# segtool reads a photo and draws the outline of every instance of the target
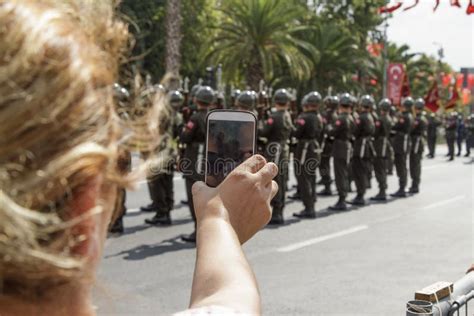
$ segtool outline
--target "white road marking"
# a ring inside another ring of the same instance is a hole
[[[368,229],[368,225],[359,225],[361,226],[356,226],[345,230],[330,234],[311,239],[301,242],[293,244],[277,249],[277,252],[289,252],[293,251],[325,241],[336,238],[355,233],[364,230]]]
[[[448,204],[456,201],[464,199],[467,196],[463,195],[459,195],[452,198],[433,203],[422,208],[420,209],[422,210],[426,210],[431,209]]]

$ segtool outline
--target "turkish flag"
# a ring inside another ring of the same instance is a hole
[[[459,89],[461,89],[464,81],[464,74],[460,73],[458,75],[457,73],[456,80],[456,87]]]
[[[397,10],[398,9],[402,6],[402,2],[399,2],[391,6],[384,6],[379,8],[379,13],[391,13]]]
[[[473,0],[470,0],[469,4],[467,8],[466,13],[469,15],[474,13],[474,7]]]
[[[451,96],[447,103],[445,107],[446,111],[448,109],[454,108],[455,107],[457,102],[460,98],[458,91],[455,86],[453,86],[450,88],[451,92]]]
[[[390,63],[387,69],[387,97],[391,99],[394,105],[399,105],[401,101],[402,95],[402,91],[405,81],[405,69],[403,64],[397,63]]]
[[[439,94],[438,85],[436,79],[435,81],[434,79],[432,88],[428,91],[428,93],[425,98],[425,105],[427,108],[433,112],[437,112],[439,108],[438,102],[439,100]]]
[[[450,2],[451,6],[454,6],[461,7],[460,2],[459,4],[459,0],[451,0]]]

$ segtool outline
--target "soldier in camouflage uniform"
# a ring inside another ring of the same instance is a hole
[[[288,111],[290,99],[290,95],[286,89],[280,89],[275,92],[274,101],[276,109],[265,122],[260,132],[260,136],[265,137],[268,141],[265,150],[264,155],[267,160],[274,163],[278,166],[279,170],[278,174],[275,179],[279,187],[278,191],[271,203],[273,210],[272,218],[269,224],[274,225],[280,225],[284,223],[283,212],[285,204],[285,194],[286,178],[288,174],[289,146],[289,142],[290,136],[294,129],[290,113]]]
[[[324,196],[328,196],[332,195],[331,186],[332,178],[331,180],[330,163],[332,152],[333,139],[329,136],[326,127],[320,140],[322,148],[321,161],[320,165],[319,170],[321,177],[321,184],[324,185],[324,189],[317,194]],[[323,114],[323,120],[325,127],[333,125],[337,119],[337,109],[339,102],[339,98],[336,96],[327,96],[324,100],[325,110]]]
[[[446,137],[448,148],[448,152],[447,156],[450,157],[448,161],[452,161],[454,160],[454,156],[455,146],[454,146],[457,136],[457,113],[455,112],[451,112],[446,119],[445,125]]]
[[[410,162],[410,176],[412,180],[412,184],[410,190],[409,188],[409,193],[415,194],[419,192],[419,187],[421,179],[421,161],[423,156],[425,139],[427,130],[428,122],[423,111],[425,104],[423,98],[418,98],[415,102],[415,111],[416,115],[414,119],[414,126],[411,132],[411,143],[412,143],[409,160]]]
[[[387,170],[386,166],[389,155],[390,139],[389,141],[391,130],[393,125],[393,121],[390,115],[391,102],[390,99],[382,99],[379,104],[379,109],[380,113],[375,122],[375,135],[374,146],[376,154],[374,161],[374,173],[379,186],[379,193],[370,199],[374,201],[386,201],[387,179]]]
[[[350,141],[352,137],[352,132],[354,128],[354,123],[351,115],[352,97],[347,93],[343,93],[339,99],[339,114],[334,123],[327,127],[328,136],[334,138],[332,153],[334,164],[335,181],[339,197],[338,201],[335,205],[330,207],[330,209],[339,211],[347,209],[346,199],[349,188],[349,183],[348,179],[349,171],[349,165],[351,157],[352,146]]]
[[[196,220],[192,195],[192,187],[195,182],[200,181],[204,181],[205,177],[205,152],[206,130],[206,119],[209,108],[214,101],[214,91],[208,86],[202,86],[198,91],[195,98],[197,109],[183,128],[180,137],[181,140],[186,146],[184,157],[181,167],[185,181],[188,200],[190,211],[195,224]],[[195,242],[196,238],[195,230],[192,234],[181,237],[183,240],[189,242]]]
[[[429,150],[427,157],[430,158],[434,158],[435,154],[436,145],[437,139],[437,130],[441,123],[440,119],[439,119],[437,114],[433,113],[431,113],[428,117],[427,139],[428,147],[428,152]]]
[[[176,143],[179,133],[183,126],[182,115],[179,111],[183,103],[184,99],[183,95],[178,91],[172,91],[168,94],[171,116],[169,120],[163,120],[160,124],[160,129],[163,129],[162,134],[162,139],[160,143],[160,147],[157,154],[157,158],[160,169],[159,174],[155,175],[151,183],[151,194],[153,209],[156,213],[154,217],[145,220],[146,223],[153,225],[171,225],[171,220],[170,213],[173,208],[174,204],[173,179],[174,175],[174,163],[176,159],[177,148]]]
[[[299,192],[305,208],[300,212],[292,214],[296,217],[301,218],[316,218],[315,206],[316,200],[316,172],[320,159],[320,149],[319,142],[323,128],[323,119],[318,111],[321,100],[321,95],[317,92],[311,92],[302,99],[303,111],[298,117],[296,121],[296,129],[294,135],[298,141],[295,152],[295,172],[297,177]]]
[[[405,189],[407,184],[407,157],[410,151],[410,134],[413,127],[413,116],[411,113],[414,102],[413,97],[407,97],[402,101],[403,111],[399,115],[393,127],[395,134],[393,141],[393,144],[395,155],[394,163],[399,181],[399,188],[397,192],[390,194],[394,197],[406,197]]]
[[[371,150],[372,148],[372,137],[375,131],[375,126],[373,117],[370,113],[370,109],[372,108],[374,101],[372,97],[368,95],[364,95],[361,99],[361,110],[360,115],[356,118],[354,136],[355,138],[353,156],[351,167],[352,167],[354,181],[357,189],[357,195],[352,201],[348,202],[355,205],[365,205],[365,201],[364,196],[368,186],[369,159],[371,159],[373,154]]]

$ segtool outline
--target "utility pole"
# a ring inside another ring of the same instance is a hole
[[[388,22],[388,18],[386,15],[385,19],[384,30],[384,36],[383,51],[382,56],[383,54],[383,98],[387,98],[387,79],[388,55],[388,39],[387,30],[389,25]]]

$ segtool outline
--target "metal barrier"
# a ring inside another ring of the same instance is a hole
[[[450,296],[443,299],[435,303],[417,300],[409,301],[406,306],[407,306],[406,315],[409,316],[438,316],[469,315],[468,312],[469,303],[474,297],[474,272],[470,272],[453,284],[453,291]]]

